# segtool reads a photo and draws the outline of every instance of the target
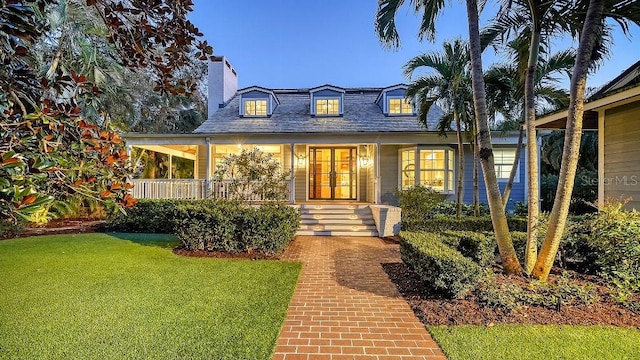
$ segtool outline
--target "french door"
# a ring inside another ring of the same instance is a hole
[[[355,147],[317,147],[310,148],[309,159],[309,200],[355,200],[357,197],[357,156]]]

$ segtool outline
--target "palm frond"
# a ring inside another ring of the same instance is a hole
[[[405,0],[378,0],[378,8],[376,13],[375,28],[378,37],[382,44],[388,48],[398,48],[400,45],[400,40],[396,25],[395,18],[398,10],[403,4]]]

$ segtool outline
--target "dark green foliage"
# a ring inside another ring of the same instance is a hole
[[[222,251],[234,253],[244,252],[253,253],[261,253],[271,255],[280,253],[293,239],[300,222],[300,216],[298,210],[284,205],[270,204],[259,206],[240,205],[239,203],[222,201],[214,206],[210,203],[200,203],[196,202],[178,207],[174,225],[176,229],[176,234],[186,248],[190,250]]]
[[[120,212],[108,219],[104,227],[107,231],[128,232],[157,233],[173,233],[174,229],[172,221],[175,217],[176,209],[179,205],[188,204],[192,202],[191,200],[147,199],[140,199],[135,206],[129,209],[124,213]],[[211,200],[202,200],[207,202]]]
[[[523,261],[525,256],[525,252],[527,240],[527,233],[522,231],[512,231],[511,234],[512,241],[518,258],[521,261]]]
[[[429,217],[429,215],[433,209],[444,201],[444,196],[431,188],[419,185],[416,185],[406,189],[399,190],[397,194],[402,210],[402,221],[411,224],[420,223]]]
[[[293,238],[299,226],[300,218],[299,211],[286,205],[274,204],[266,204],[259,206],[249,206],[234,201],[215,199],[205,200],[141,200],[125,214],[120,214],[107,222],[105,228],[110,231],[131,232],[174,233],[188,250],[222,251],[235,253],[242,252],[258,252],[272,255],[281,252]]]
[[[575,183],[570,206],[570,213],[579,215],[588,213],[592,213],[597,210],[593,204],[597,199],[597,171],[580,170],[576,175]],[[542,211],[551,211],[557,188],[558,176],[554,174],[546,174],[541,176]]]
[[[221,251],[235,253],[242,252],[243,245],[238,241],[238,237],[237,219],[239,218],[240,208],[237,203],[226,202],[214,205],[208,202],[202,202],[198,201],[187,204],[181,204],[176,207],[175,216],[172,222],[174,229],[173,233],[180,239],[185,248],[189,250]]]
[[[528,214],[528,203],[520,201],[515,203],[513,213],[514,216],[522,217],[526,217]]]
[[[400,247],[402,260],[418,274],[425,283],[435,291],[447,297],[454,298],[459,298],[475,287],[482,274],[481,267],[444,243],[438,234],[419,232],[402,232]]]
[[[5,219],[0,219],[0,239],[12,237],[18,234],[24,227],[24,221],[13,221]]]
[[[601,275],[610,282],[617,290],[617,300],[623,303],[628,302],[630,293],[640,292],[640,214],[634,210],[628,211],[623,209],[623,204],[618,203],[614,204],[607,204],[599,209],[599,213],[587,217],[582,224],[582,228],[575,231],[576,235],[581,234],[584,238],[583,242],[578,241],[578,244],[594,249],[595,260],[593,264]]]
[[[595,202],[597,197],[597,139],[597,133],[593,132],[586,132],[582,135],[580,147],[580,154],[575,182],[571,200],[570,211],[573,214],[580,214],[591,213],[597,210],[591,204]],[[556,192],[564,142],[564,131],[554,131],[543,137],[543,142],[541,150],[541,189],[542,211],[551,211],[553,204]]]
[[[558,306],[570,306],[589,305],[597,302],[599,299],[598,290],[591,284],[585,285],[581,285],[574,280],[569,273],[563,273],[562,276],[552,282],[544,283],[535,280],[530,282],[525,286],[520,286],[511,282],[500,282],[496,281],[496,277],[490,277],[485,280],[481,281],[476,292],[480,302],[484,306],[494,308],[498,308],[509,311],[513,311],[523,306],[536,306],[556,309]]]
[[[462,255],[471,259],[480,266],[485,267],[494,262],[495,256],[495,241],[491,238],[481,233],[468,231],[454,231],[448,230],[440,234],[444,243],[460,252]]]
[[[243,251],[251,252],[255,251],[268,254],[275,254],[279,253],[292,241],[299,226],[301,218],[297,210],[288,206],[272,204],[265,204],[258,207],[243,207],[241,213],[239,229],[241,236],[241,242],[245,248]]]
[[[445,201],[435,205],[427,215],[428,218],[432,218],[436,217],[440,215],[449,216],[456,216],[456,209],[457,205],[456,202],[450,201]],[[462,216],[475,216],[474,208],[474,204],[462,204]],[[480,216],[484,216],[489,215],[488,207],[484,204],[479,204]]]
[[[463,231],[486,232],[493,232],[493,227],[491,218],[487,216],[483,217],[464,217],[460,219],[449,217],[438,216],[432,219],[424,219],[420,221],[415,221],[415,219],[405,219],[403,214],[403,229],[409,231],[442,232],[448,230]],[[510,231],[526,231],[527,224],[526,218],[514,217],[507,217]]]

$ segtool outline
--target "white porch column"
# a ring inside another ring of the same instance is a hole
[[[295,151],[295,143],[291,143],[290,145],[291,149],[290,160],[291,173],[290,178],[290,204],[295,204],[295,158],[296,160]]]
[[[376,149],[376,158],[374,162],[374,167],[375,167],[374,171],[375,175],[375,201],[376,205],[381,203],[381,185],[380,164],[380,160],[381,154],[380,143],[376,143],[375,145]]]
[[[207,198],[209,194],[208,194],[210,187],[210,180],[212,175],[211,172],[211,139],[208,137],[207,136],[205,140],[206,144],[206,147],[205,145],[206,150],[205,159],[206,163],[205,164],[205,182],[204,180],[205,188],[203,194],[203,198]]]
[[[168,179],[172,179],[173,178],[172,174],[173,164],[173,157],[170,153],[169,156],[169,164],[168,175]]]
[[[598,113],[598,167],[597,171],[598,173],[598,192],[597,203],[599,207],[604,205],[605,195],[604,181],[605,171],[604,164],[605,166],[605,127],[605,110],[599,110]]]

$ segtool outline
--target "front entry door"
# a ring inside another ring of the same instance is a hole
[[[356,200],[356,181],[357,175],[356,148],[347,148],[339,147],[324,148],[310,148],[309,160],[309,200]]]

